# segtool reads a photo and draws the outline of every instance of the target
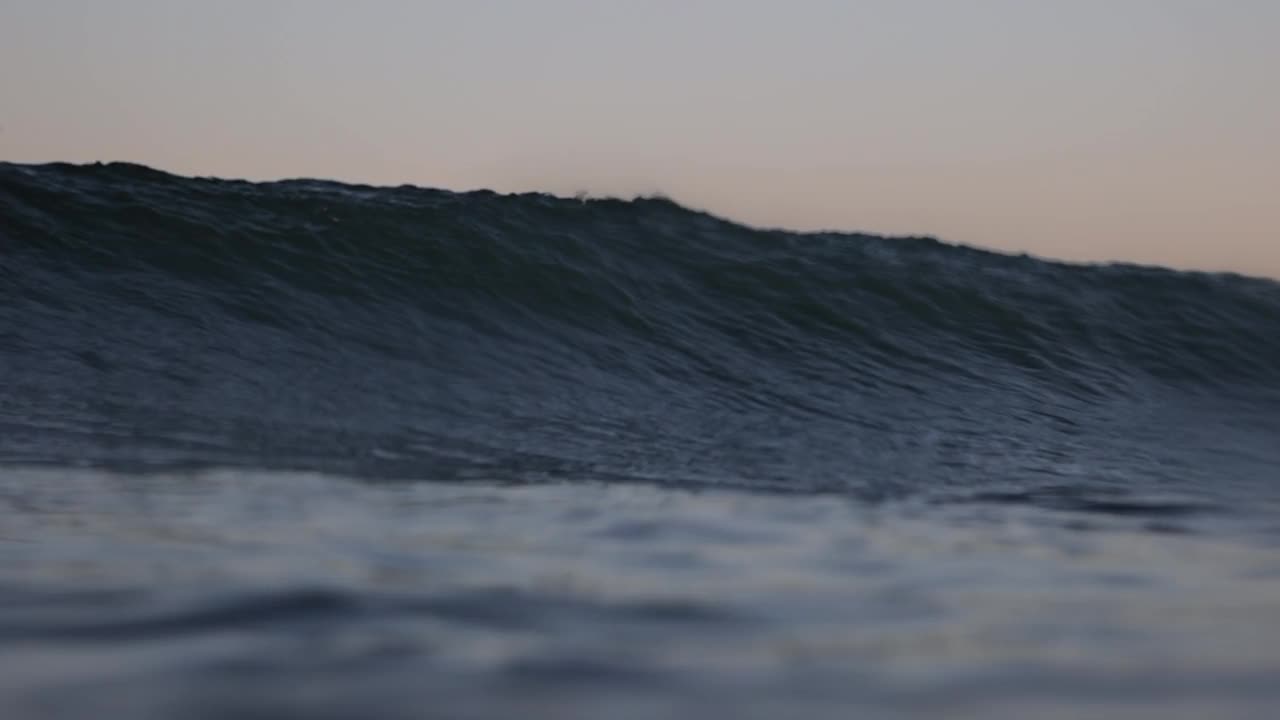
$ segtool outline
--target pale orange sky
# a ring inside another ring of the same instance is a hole
[[[1076,260],[1128,260],[1280,277],[1280,21],[1280,3],[1267,0],[805,0],[770,2],[746,0],[384,0],[222,0],[11,0],[0,6],[0,159],[19,162],[125,160],[186,174],[262,179],[309,176],[382,184],[627,195],[656,192],[752,225],[934,235],[952,241]]]

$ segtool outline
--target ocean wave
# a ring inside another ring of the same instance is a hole
[[[745,227],[661,198],[593,199],[358,186],[307,180],[258,183],[179,177],[130,164],[0,166],[0,369],[10,381],[0,393],[0,458],[13,462],[191,463],[276,465],[415,477],[528,481],[572,477],[738,485],[779,490],[853,490],[874,495],[922,485],[985,483],[1012,477],[1119,485],[1131,479],[1197,478],[1211,473],[1210,451],[1260,478],[1280,397],[1280,285],[1270,280],[1127,265],[1073,265],[946,244],[931,238],[790,232]]]

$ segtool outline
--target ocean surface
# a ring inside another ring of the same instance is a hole
[[[1280,284],[1270,280],[1127,265],[1071,265],[953,245],[933,239],[751,229],[659,198],[619,200],[370,187],[306,180],[262,184],[178,177],[131,164],[0,166],[0,718],[675,718],[730,717],[1271,718],[1280,703]]]

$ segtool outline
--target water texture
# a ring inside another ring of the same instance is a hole
[[[751,229],[655,197],[631,201],[357,186],[306,180],[262,184],[178,177],[130,164],[0,166],[0,662],[3,717],[549,717],[840,716],[864,707],[881,716],[1264,717],[1280,696],[1280,284],[1264,279],[1124,265],[1070,265],[917,239]]]

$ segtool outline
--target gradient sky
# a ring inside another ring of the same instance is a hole
[[[1071,259],[1117,259],[1280,276],[1280,0],[1250,0],[399,0],[3,0],[0,4],[0,159],[19,162],[129,160],[180,173],[258,179],[311,176],[381,184],[605,194],[665,193],[685,204],[758,225],[936,235],[947,240]]]

